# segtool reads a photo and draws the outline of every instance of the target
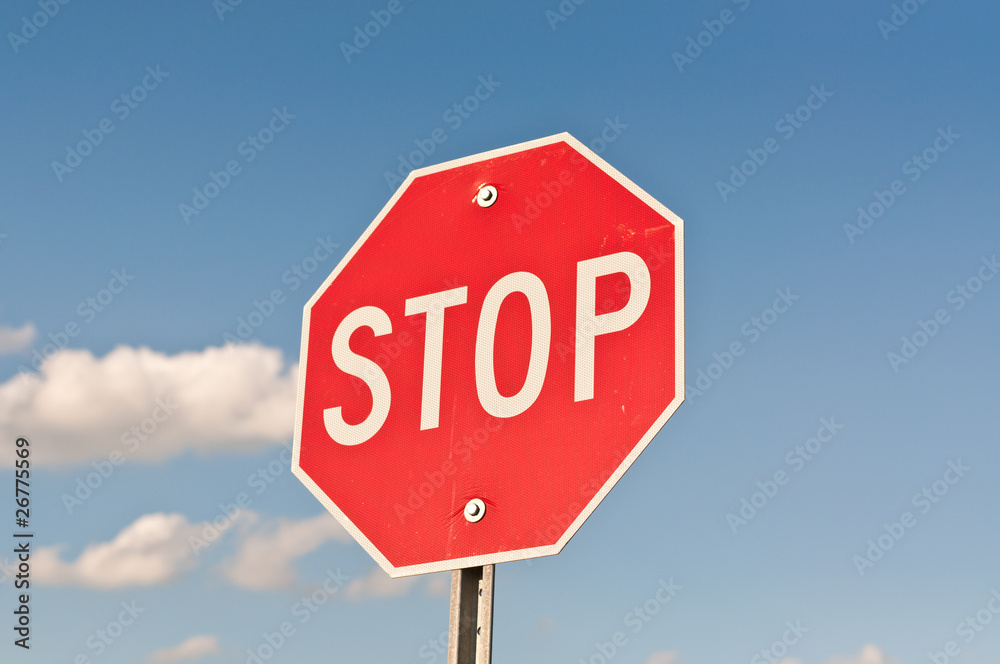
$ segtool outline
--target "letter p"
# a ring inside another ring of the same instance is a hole
[[[621,252],[578,262],[577,274],[577,294],[574,402],[592,399],[594,395],[595,349],[596,336],[624,330],[637,321],[647,306],[651,289],[651,278],[647,266],[637,254],[630,252]],[[618,273],[624,273],[630,282],[630,294],[625,306],[616,311],[596,314],[596,278]]]

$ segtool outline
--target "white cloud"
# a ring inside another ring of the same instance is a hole
[[[659,651],[654,653],[646,660],[645,664],[671,664],[677,660],[677,651]]]
[[[218,635],[198,635],[188,639],[176,646],[160,650],[150,654],[145,660],[149,662],[171,662],[194,659],[220,652]]]
[[[439,572],[441,573],[429,574],[426,578],[425,592],[432,597],[450,597],[451,577],[451,572]]]
[[[62,349],[50,357],[37,373],[21,373],[0,385],[0,438],[10,439],[23,434],[46,442],[34,448],[32,460],[47,465],[83,463],[106,457],[111,451],[120,450],[125,457],[149,461],[160,460],[192,449],[202,452],[217,450],[253,451],[291,436],[294,420],[297,365],[286,366],[281,350],[248,344],[168,355],[145,348],[118,347],[100,359],[86,350]]]
[[[407,594],[415,585],[418,579],[414,577],[392,578],[379,567],[375,567],[368,575],[357,579],[349,583],[345,591],[345,596],[348,600],[359,601],[375,598],[399,597]]]
[[[892,664],[892,660],[878,647],[872,644],[866,644],[858,655],[853,657],[843,657],[839,656],[831,658],[826,664]]]
[[[872,644],[866,644],[858,655],[849,657],[839,656],[834,656],[823,664],[894,664],[895,660],[889,657],[878,647]],[[802,661],[796,658],[784,658],[777,663],[780,664],[803,664]]]
[[[36,335],[36,327],[29,322],[19,328],[12,328],[8,326],[0,326],[0,355],[9,354],[19,352],[29,347]]]
[[[346,542],[354,541],[331,514],[324,512],[316,516],[296,521],[278,519],[262,523],[244,536],[235,555],[222,565],[223,573],[230,582],[239,587],[254,590],[286,589],[294,585],[296,577],[292,564],[295,560],[315,550],[331,539]]]
[[[62,546],[40,548],[33,556],[33,573],[40,584],[54,586],[77,586],[107,590],[135,586],[164,585],[195,566],[195,553],[188,539],[199,535],[206,524],[191,524],[180,514],[152,513],[140,517],[117,534],[112,541],[88,545],[75,561],[68,562],[61,559]]]

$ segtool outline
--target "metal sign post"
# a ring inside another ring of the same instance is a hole
[[[491,664],[494,575],[494,565],[452,570],[450,614],[447,664]]]

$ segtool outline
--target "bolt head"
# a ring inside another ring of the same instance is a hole
[[[474,498],[468,502],[464,510],[465,518],[471,523],[475,523],[482,519],[485,514],[486,508],[485,504],[480,498]]]
[[[485,185],[479,189],[476,200],[480,206],[486,208],[491,206],[497,201],[498,193],[495,187],[491,185]]]

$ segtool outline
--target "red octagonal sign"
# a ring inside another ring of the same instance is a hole
[[[503,562],[558,553],[683,400],[683,221],[567,133],[414,171],[305,307],[292,470],[392,577]]]

